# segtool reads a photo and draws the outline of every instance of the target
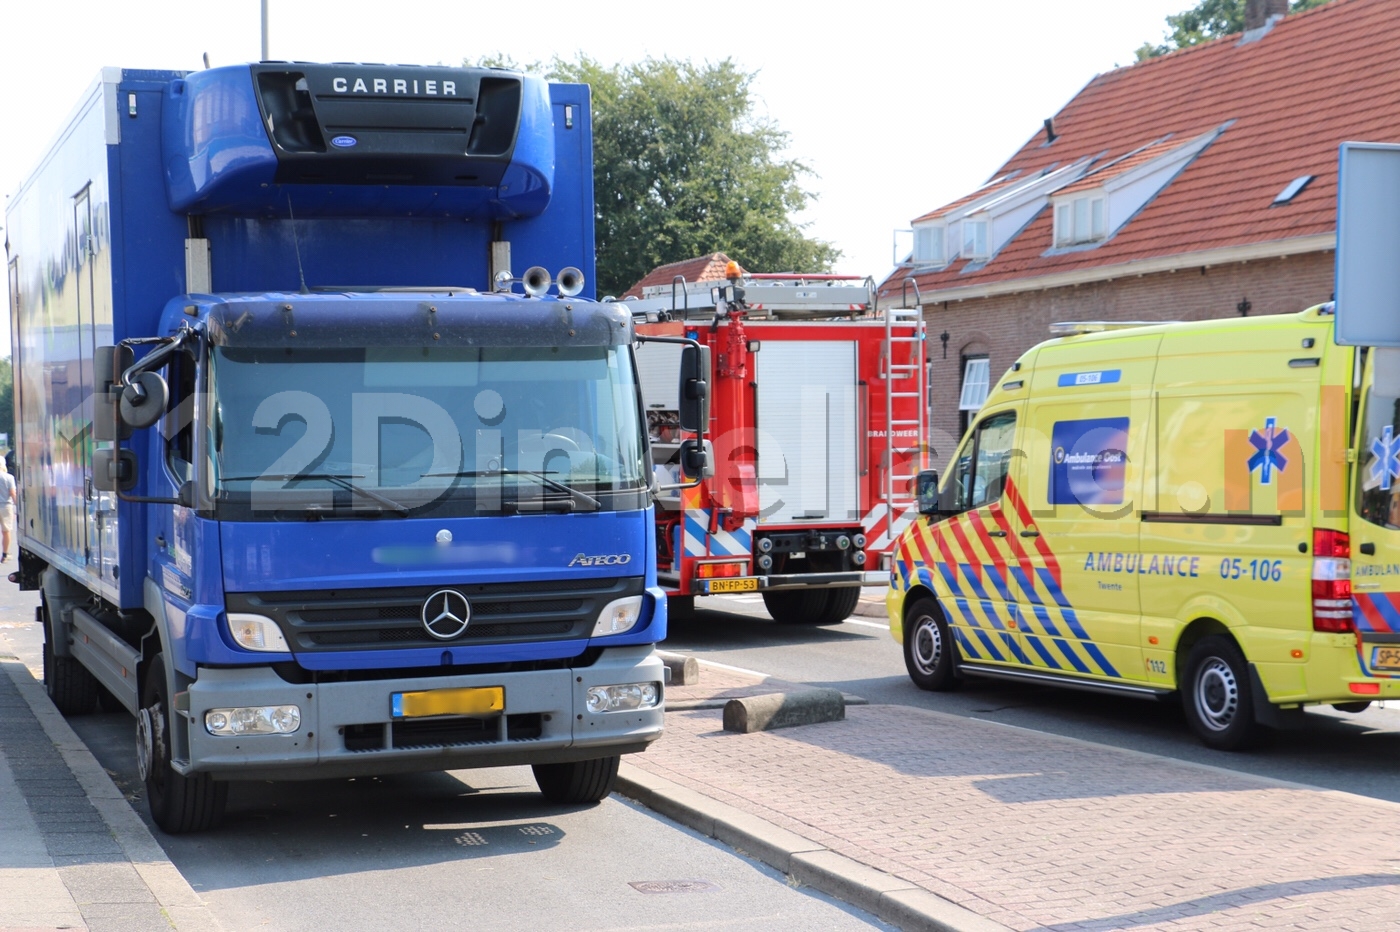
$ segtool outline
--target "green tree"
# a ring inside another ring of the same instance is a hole
[[[581,54],[578,58],[523,67],[554,80],[590,84],[593,106],[598,294],[620,294],[658,265],[721,251],[751,270],[814,272],[829,270],[841,253],[828,243],[808,237],[793,217],[816,198],[799,183],[812,173],[802,162],[782,157],[789,136],[776,123],[757,114],[751,87],[755,74],[743,71],[731,60],[701,65],[665,58],[608,66]],[[498,59],[484,63],[520,67]]]
[[[1163,44],[1146,43],[1135,52],[1137,60],[1141,61],[1227,35],[1243,31],[1246,0],[1200,0],[1197,6],[1166,18],[1169,30]],[[1331,0],[1290,0],[1290,13],[1300,12],[1325,4]]]

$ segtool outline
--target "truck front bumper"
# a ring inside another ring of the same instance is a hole
[[[640,751],[661,735],[665,700],[648,709],[591,714],[584,704],[589,687],[635,683],[663,683],[663,664],[650,645],[609,649],[592,665],[578,668],[514,673],[371,680],[299,685],[286,682],[270,668],[202,668],[188,690],[189,758],[173,762],[181,773],[207,772],[220,779],[310,779],[575,761]],[[465,687],[501,687],[504,691],[504,713],[479,717],[395,718],[392,713],[392,694]],[[283,735],[214,736],[204,726],[206,711],[213,709],[294,704],[300,710],[301,724],[295,733]]]

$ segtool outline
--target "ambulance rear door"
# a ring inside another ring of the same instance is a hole
[[[1033,370],[1026,433],[1027,473],[1024,494],[1030,519],[1013,542],[1020,561],[1033,567],[1020,591],[1020,621],[1033,665],[1058,674],[1139,682],[1146,678],[1141,645],[1139,519],[1159,333],[1089,335],[1042,348]]]
[[[1362,384],[1357,439],[1357,462],[1353,477],[1351,537],[1352,614],[1357,633],[1360,665],[1368,676],[1400,678],[1400,349],[1376,348],[1369,351]]]

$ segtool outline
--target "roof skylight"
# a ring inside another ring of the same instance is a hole
[[[1272,203],[1276,205],[1286,204],[1302,192],[1315,176],[1311,175],[1304,175],[1296,178],[1287,185],[1276,197]]]

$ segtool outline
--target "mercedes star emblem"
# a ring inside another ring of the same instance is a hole
[[[433,593],[425,600],[420,614],[425,630],[433,637],[440,640],[450,640],[462,634],[467,627],[470,619],[470,606],[465,596],[453,589],[442,589]]]

